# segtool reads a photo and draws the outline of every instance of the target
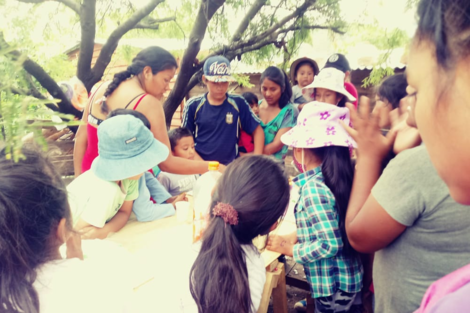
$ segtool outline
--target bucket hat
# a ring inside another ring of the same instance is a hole
[[[98,148],[99,156],[93,161],[91,169],[99,178],[110,181],[116,181],[132,177],[138,175],[147,171],[168,158],[169,152],[167,146],[156,140],[150,130],[144,125],[142,121],[135,117],[130,115],[120,115],[104,121],[98,128]]]
[[[215,82],[231,82],[236,80],[231,76],[231,66],[229,60],[222,56],[214,56],[209,58],[208,58],[204,64],[203,70],[205,78],[210,81]]]
[[[290,69],[290,73],[289,71],[291,82],[294,84],[296,80],[295,75],[296,77],[296,72],[295,74],[298,65],[303,62],[307,62],[311,64],[314,70],[314,76],[318,74],[319,72],[319,68],[317,62],[310,58],[306,57],[303,57],[296,60],[291,64]]]
[[[350,114],[348,108],[340,107],[325,103],[316,101],[306,104],[300,113],[297,120],[297,125],[281,137],[281,141],[286,145],[297,148],[316,148],[328,146],[342,146],[352,148],[357,148],[356,143],[340,123],[341,120],[348,126],[350,122]]]
[[[309,85],[303,88],[322,88],[331,90],[341,94],[345,96],[348,100],[352,102],[356,101],[356,98],[347,91],[344,86],[344,82],[345,74],[339,70],[334,68],[323,68],[320,72],[314,79],[314,81]]]

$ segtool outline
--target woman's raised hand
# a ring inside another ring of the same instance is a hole
[[[358,146],[358,158],[368,158],[382,161],[392,147],[396,136],[396,131],[392,130],[385,136],[383,136],[379,125],[380,108],[377,112],[371,113],[369,98],[363,96],[360,100],[360,104],[357,112],[352,104],[346,104],[350,111],[351,115],[351,121],[354,128],[342,123],[346,130],[356,142]]]

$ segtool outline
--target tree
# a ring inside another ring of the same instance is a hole
[[[290,33],[294,33],[291,39],[296,39],[295,34],[307,30],[316,29],[329,29],[335,32],[344,33],[341,29],[344,25],[338,17],[337,1],[325,1],[307,0],[291,2],[280,0],[274,8],[265,0],[255,0],[251,2],[251,6],[245,12],[227,44],[221,44],[220,47],[215,47],[212,52],[201,61],[195,61],[200,49],[201,43],[215,13],[229,2],[224,0],[209,1],[203,0],[199,8],[195,22],[190,35],[188,45],[184,53],[181,63],[180,73],[174,87],[164,105],[167,124],[171,122],[173,114],[185,96],[200,80],[203,66],[208,57],[215,55],[224,55],[227,59],[232,60],[236,58],[241,59],[242,55],[268,47],[287,50],[286,38]],[[319,24],[314,22],[323,22],[322,17],[326,20],[330,19],[329,23]],[[215,27],[216,31],[223,32],[223,24],[219,29]],[[279,14],[282,10],[285,14]]]
[[[164,105],[166,119],[169,123],[174,112],[188,92],[199,82],[204,62],[211,55],[222,54],[230,60],[246,55],[247,60],[257,61],[256,53],[263,55],[278,53],[280,48],[287,55],[291,55],[293,50],[297,48],[312,29],[328,29],[334,32],[343,33],[345,25],[339,16],[338,0],[197,0],[182,0],[181,8],[169,16],[161,17],[161,11],[157,14],[155,9],[159,6],[169,12],[164,0],[150,0],[137,10],[130,1],[123,0],[117,4],[113,1],[101,2],[94,0],[52,0],[17,0],[21,2],[32,3],[37,5],[47,2],[55,1],[74,13],[80,26],[80,49],[76,72],[77,77],[83,82],[88,90],[101,79],[121,39],[133,29],[148,31],[159,29],[162,24],[168,31],[170,26],[161,23],[172,22],[173,32],[177,31],[185,38],[186,31],[190,30],[187,47],[182,55],[179,73],[174,87]],[[79,112],[72,107],[62,91],[52,77],[36,62],[18,49],[11,49],[8,43],[0,35],[0,48],[9,49],[8,55],[15,60],[22,60],[24,70],[54,97],[60,101],[57,109],[61,112],[80,116]],[[108,19],[115,19],[117,26],[107,34],[107,39],[93,67],[91,67],[93,51],[98,24]],[[201,51],[201,44],[207,34],[218,41],[204,57]],[[33,88],[27,88],[22,93],[42,98]],[[235,21],[234,15],[239,26],[231,33],[229,24]],[[101,5],[102,19],[97,19],[97,5]],[[48,106],[54,108],[53,103]]]

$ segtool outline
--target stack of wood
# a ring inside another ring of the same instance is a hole
[[[48,151],[48,155],[52,162],[55,168],[63,177],[68,176],[74,176],[73,156],[74,142],[75,135],[68,127],[58,131],[55,126],[44,126],[42,129],[42,136],[46,139]],[[32,142],[34,138],[33,132],[23,138],[23,142]]]

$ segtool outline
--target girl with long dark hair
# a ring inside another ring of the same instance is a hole
[[[126,300],[131,296],[131,286],[126,290],[122,274],[117,276],[115,271],[102,268],[97,269],[93,263],[82,261],[83,257],[80,235],[72,230],[72,220],[65,187],[61,178],[50,163],[38,150],[24,147],[22,151],[25,158],[16,163],[10,158],[4,148],[0,148],[0,311],[11,313],[53,313],[66,312],[70,313],[89,312],[126,312]],[[63,259],[58,248],[65,243],[67,259]]]
[[[288,237],[280,236],[272,236],[268,242],[268,248],[293,257],[296,263],[303,264],[312,295],[315,300],[316,312],[346,312],[351,308],[362,286],[363,269],[357,253],[351,246],[345,232],[345,220],[353,179],[353,170],[350,155],[355,143],[339,122],[349,123],[349,109],[337,107],[326,103],[312,102],[305,106],[299,116],[297,126],[282,137],[282,142],[293,147],[295,163],[301,174],[292,181],[299,189],[299,197],[294,211],[298,233]],[[305,301],[296,306],[306,306]]]
[[[264,97],[259,106],[259,117],[261,120],[261,126],[264,130],[265,140],[264,154],[275,156],[278,160],[283,160],[289,148],[281,142],[281,136],[290,130],[296,123],[298,111],[290,101],[292,96],[292,89],[288,77],[284,71],[274,66],[269,66],[263,73],[260,80],[261,87],[261,91]]]
[[[210,222],[203,235],[201,248],[198,256],[191,270],[190,279],[190,290],[200,313],[222,312],[227,313],[249,313],[256,312],[260,303],[266,277],[264,262],[256,247],[251,242],[259,235],[266,235],[273,229],[288,207],[289,197],[289,187],[288,182],[280,166],[270,158],[265,156],[245,156],[236,160],[228,166],[225,172],[218,182],[212,198],[210,218]]]

